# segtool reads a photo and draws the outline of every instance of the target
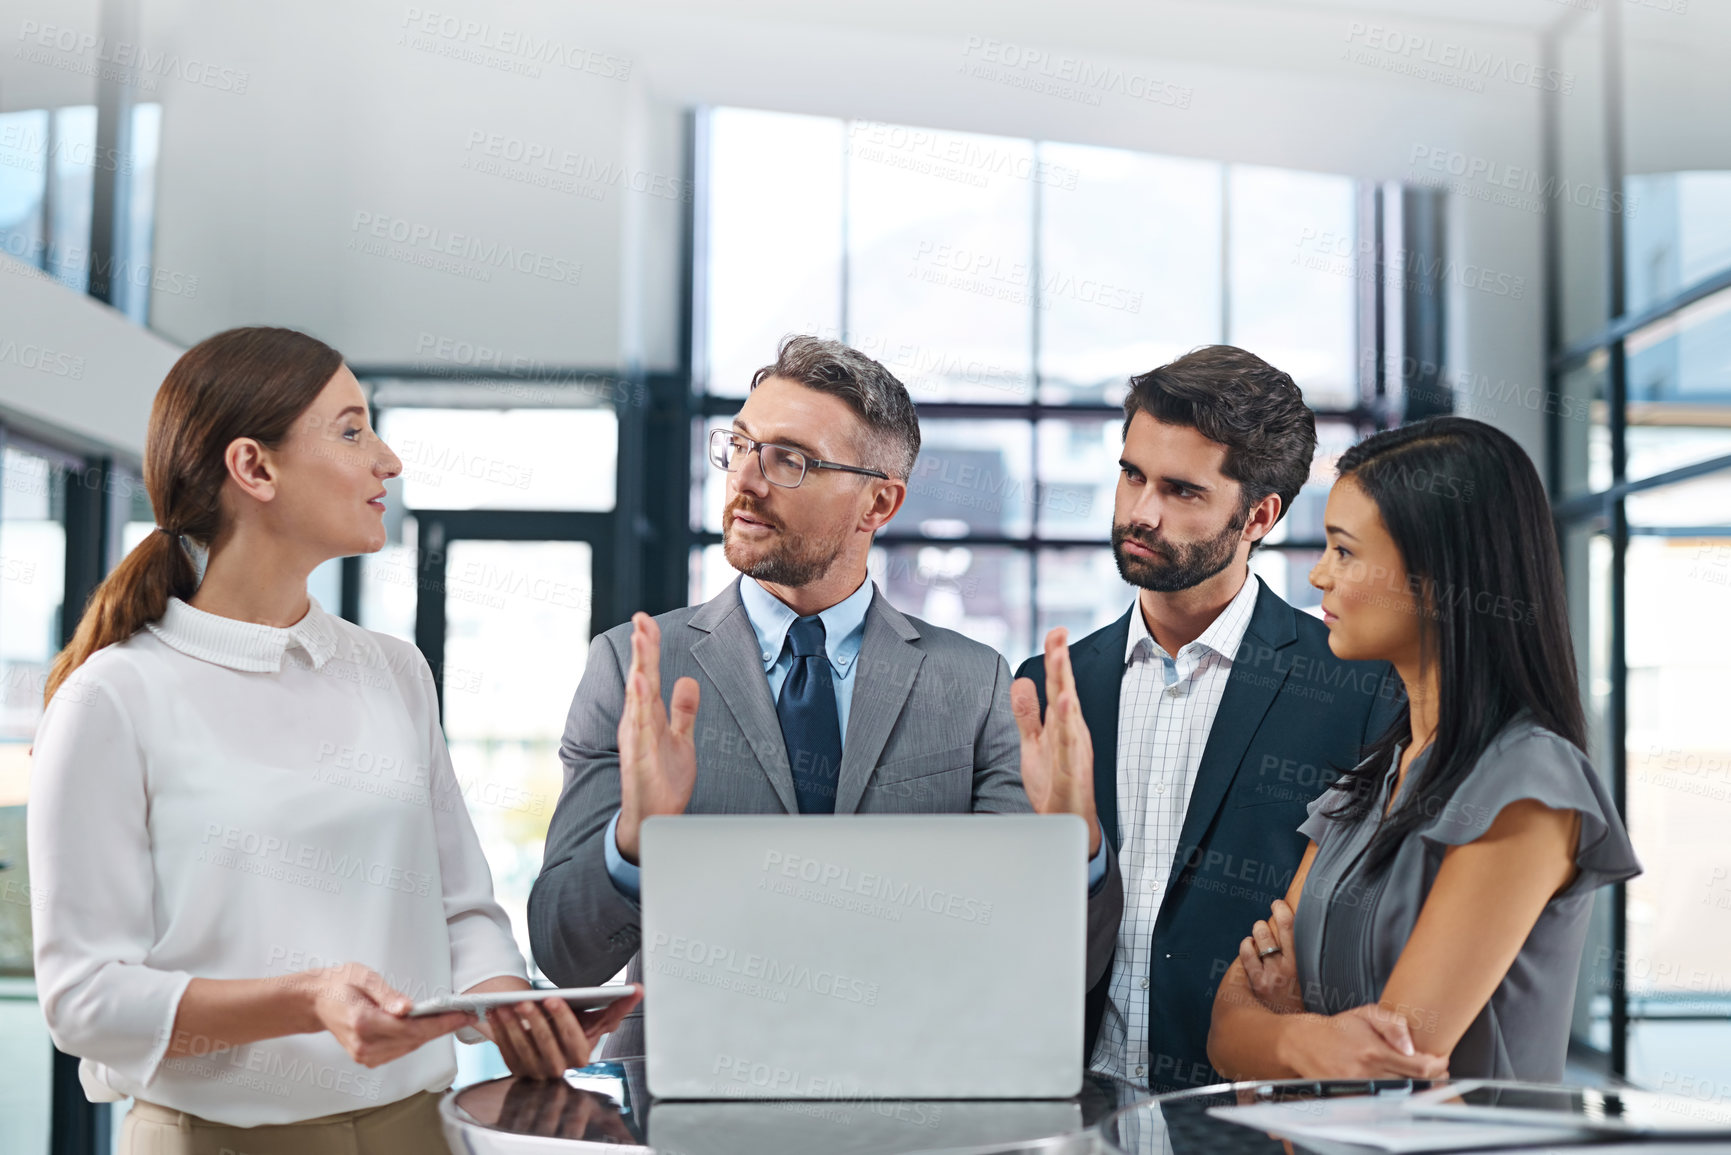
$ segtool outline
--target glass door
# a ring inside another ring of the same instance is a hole
[[[611,515],[593,513],[465,510],[416,512],[419,574],[414,639],[432,667],[439,685],[445,733],[463,798],[492,870],[496,896],[510,917],[519,944],[528,957],[526,900],[541,864],[548,825],[564,781],[556,751],[594,632],[606,623],[596,609],[611,606]]]
[[[1731,722],[1724,705],[1731,672],[1731,532],[1724,515],[1731,498],[1731,471],[1720,472],[1634,494],[1626,500],[1632,536],[1627,551],[1627,823],[1645,872],[1627,884],[1628,1077],[1644,1085],[1675,1090],[1682,1085],[1731,1087],[1727,1040],[1731,1030],[1731,857],[1726,854],[1726,829],[1731,826]]]
[[[0,1150],[27,1152],[47,1151],[56,1066],[75,1072],[76,1061],[54,1051],[35,993],[32,971],[32,895],[25,842],[30,743],[42,711],[47,673],[63,639],[62,606],[66,565],[66,486],[79,460],[0,437],[7,442],[0,453],[0,1063],[10,1076],[0,1086]]]
[[[442,674],[444,728],[466,807],[473,818],[493,872],[495,893],[510,913],[521,948],[529,955],[525,903],[541,864],[547,825],[563,784],[557,748],[576,686],[582,674],[591,634],[594,548],[582,540],[529,542],[465,539],[448,543],[445,658]]]

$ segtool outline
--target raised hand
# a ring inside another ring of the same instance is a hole
[[[695,786],[696,760],[693,731],[699,700],[699,687],[694,678],[680,677],[672,688],[671,713],[661,698],[659,626],[649,615],[639,612],[633,616],[632,661],[626,676],[625,706],[618,728],[622,805],[617,831],[618,850],[627,861],[638,862],[640,825],[649,816],[683,814]]]
[[[1092,741],[1081,714],[1064,628],[1051,629],[1045,640],[1044,659],[1048,706],[1042,720],[1037,692],[1030,678],[1016,679],[1011,688],[1012,710],[1020,736],[1023,786],[1035,811],[1042,814],[1071,813],[1083,818],[1089,830],[1089,858],[1099,852],[1102,836],[1094,801]]]

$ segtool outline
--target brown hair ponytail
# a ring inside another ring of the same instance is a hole
[[[239,328],[216,334],[186,351],[170,370],[154,400],[146,438],[143,477],[159,529],[138,545],[94,591],[71,642],[57,655],[46,682],[45,703],[66,678],[97,650],[125,640],[166,613],[169,597],[190,598],[198,586],[196,569],[182,538],[208,549],[222,527],[222,493],[228,474],[224,455],[235,438],[249,437],[272,449],[278,446],[342,365],[341,354],[313,337],[282,328]]]

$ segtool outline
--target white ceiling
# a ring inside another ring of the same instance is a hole
[[[1527,39],[1564,20],[1582,15],[1579,5],[1611,0],[590,0],[574,6],[567,0],[505,0],[487,14],[515,20],[577,20],[595,26],[640,24],[647,16],[668,22],[735,23],[747,26],[821,27],[897,37],[958,39],[972,35],[1014,38],[1030,46],[1083,49],[1152,58],[1232,61],[1237,46],[1252,41],[1341,32],[1354,20],[1388,21],[1405,31],[1437,32],[1453,27],[1467,35]],[[75,72],[32,66],[8,53],[0,66],[0,110],[94,100],[94,81]],[[0,36],[13,40],[31,22],[94,31],[101,25],[97,0],[0,0]],[[165,11],[178,20],[204,21],[198,0],[136,0],[148,28]],[[1251,50],[1241,63],[1257,68],[1272,66],[1265,50]],[[451,9],[471,8],[465,0],[452,0]]]
[[[958,28],[999,28],[1010,26],[1041,32],[1049,41],[1110,40],[1128,49],[1140,49],[1171,27],[1216,27],[1224,37],[1246,21],[1334,25],[1342,20],[1408,21],[1430,25],[1472,26],[1483,30],[1532,35],[1582,15],[1582,6],[1607,0],[636,0],[628,7],[722,18],[803,24],[853,25],[912,35],[939,34]],[[598,4],[588,8],[593,13],[607,8]]]
[[[1314,11],[1331,15],[1354,14],[1423,20],[1427,22],[1477,24],[1539,33],[1581,9],[1581,4],[1568,5],[1559,0],[1292,0],[1282,3],[1277,0],[1209,0],[1215,6],[1277,8],[1284,12]]]

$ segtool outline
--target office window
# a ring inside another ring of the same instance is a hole
[[[1688,306],[1630,335],[1625,341],[1629,417],[1627,477],[1634,479],[1651,477],[1671,469],[1731,453],[1731,289]]]
[[[380,434],[404,462],[400,483],[403,503],[410,509],[471,510],[611,510],[615,504],[617,419],[611,408],[521,409],[391,408],[380,417]]]
[[[1721,702],[1731,671],[1725,659],[1731,590],[1731,335],[1731,176],[1711,134],[1676,134],[1675,80],[1715,67],[1712,40],[1630,6],[1600,6],[1556,35],[1563,68],[1612,60],[1618,67],[1577,70],[1594,91],[1550,96],[1551,150],[1564,159],[1560,174],[1602,194],[1561,203],[1551,303],[1565,323],[1551,355],[1551,386],[1560,397],[1551,428],[1553,497],[1562,529],[1571,618],[1595,764],[1611,786],[1625,792],[1627,825],[1646,873],[1602,897],[1583,963],[1577,1019],[1612,1071],[1652,1087],[1724,1086],[1731,1081],[1731,988],[1721,964],[1731,940],[1731,881],[1726,878],[1723,830],[1731,816],[1731,734]],[[1621,269],[1606,256],[1621,247]],[[1620,124],[1603,113],[1620,107]]]
[[[49,113],[45,109],[0,113],[0,252],[14,259],[40,267],[45,244]]]
[[[1222,339],[1222,166],[1215,163],[1070,144],[1041,143],[1038,153],[1048,180],[1040,186],[1042,303],[1039,315],[1042,400],[1056,405],[1085,400],[1114,404],[1122,399],[1126,366],[1151,367],[1173,359],[1194,346]]]
[[[990,643],[1014,663],[1032,653],[1052,625],[1083,634],[1118,618],[1131,601],[1109,551],[1126,378],[1202,345],[1229,340],[1290,371],[1323,416],[1317,476],[1256,562],[1257,572],[1300,606],[1313,603],[1307,583],[1334,455],[1373,425],[1360,393],[1358,313],[1356,185],[1348,178],[936,129],[723,108],[700,117],[699,320],[709,371],[698,374],[694,438],[729,419],[756,368],[772,361],[780,338],[794,331],[841,338],[883,363],[906,384],[921,413],[923,447],[903,510],[879,540],[868,569],[899,609]],[[719,546],[726,477],[702,460],[692,481],[691,598],[706,599],[734,578]]]
[[[445,733],[458,782],[492,872],[495,896],[508,914],[521,949],[528,958],[527,897],[541,866],[548,826],[564,782],[557,749],[590,640],[592,549],[586,542],[457,540],[449,544],[446,582],[447,618],[443,671]]]
[[[65,504],[63,487],[69,460],[10,444],[0,454],[0,602],[0,683],[5,687],[0,714],[0,756],[20,767],[42,711],[42,698],[50,665],[60,646],[65,550]]]
[[[457,781],[492,872],[494,889],[527,956],[527,894],[539,870],[548,824],[563,783],[556,747],[587,656],[594,620],[598,576],[605,576],[612,531],[603,527],[616,505],[619,422],[615,408],[596,403],[601,376],[555,368],[543,373],[447,381],[372,380],[376,428],[403,462],[403,473],[386,483],[386,546],[354,560],[353,612],[363,626],[422,646],[441,691],[442,721]],[[460,402],[522,394],[550,398],[564,390],[570,403],[531,408],[472,408]],[[590,519],[574,530],[571,518]]]
[[[148,102],[132,106],[128,146],[121,155],[108,156],[97,145],[97,107],[84,105],[0,113],[0,253],[39,269],[70,288],[84,293],[90,285],[95,178],[99,168],[115,174],[123,208],[110,270],[114,305],[138,324],[147,324],[150,294],[157,277],[152,262],[155,210],[155,176],[161,129],[162,105]]]
[[[1682,289],[1731,268],[1731,171],[1694,171],[1629,175],[1626,182],[1628,202],[1637,207],[1625,223],[1628,309],[1637,312],[1668,299]]]
[[[1247,166],[1230,166],[1227,177],[1230,228],[1227,341],[1249,349],[1290,373],[1312,406],[1348,408],[1357,400],[1355,310],[1356,261],[1354,184],[1349,178]]]
[[[50,275],[69,287],[82,292],[88,288],[95,171],[97,118],[95,105],[59,108],[53,112],[53,135],[48,157],[49,198],[53,208],[44,268]]]
[[[712,395],[742,397],[748,390],[750,377],[786,332],[835,332],[840,325],[844,124],[831,119],[723,109],[711,117],[709,138],[710,164],[706,195],[714,217],[729,223],[727,228],[710,236],[707,250],[705,382]]]
[[[417,519],[401,510],[401,482],[387,482],[387,528],[391,531],[389,540],[381,550],[356,559],[360,569],[358,620],[365,627],[411,643],[415,642],[415,622],[420,582]]]
[[[1646,1085],[1659,1085],[1682,1069],[1731,1080],[1731,1063],[1724,1055],[1725,1023],[1709,1021],[1728,1012],[1722,962],[1731,950],[1731,878],[1727,878],[1724,832],[1731,823],[1731,725],[1723,708],[1724,687],[1731,686],[1731,615],[1724,611],[1731,594],[1731,532],[1689,528],[1723,517],[1731,491],[1731,472],[1645,494],[1639,506],[1630,498],[1630,517],[1639,519],[1626,553],[1627,611],[1627,820],[1646,872],[1628,883],[1627,981],[1632,1015],[1628,1055],[1628,1076]]]
[[[853,122],[849,127],[845,327],[846,339],[888,365],[895,362],[916,402],[947,400],[1027,400],[1032,386],[1032,321],[1044,287],[1033,266],[1032,141]]]
[[[152,287],[159,282],[183,292],[195,292],[195,283],[182,276],[161,276],[154,267],[153,252],[156,199],[156,175],[161,133],[162,105],[148,102],[133,106],[130,152],[126,165],[125,223],[116,245],[115,305],[138,325],[147,324]]]
[[[8,436],[0,453],[0,1054],[9,1076],[0,1094],[0,1146],[9,1151],[46,1151],[50,1110],[50,1044],[32,980],[30,883],[25,838],[29,777],[29,750],[42,709],[48,669],[60,648],[66,557],[66,481],[78,458]]]

